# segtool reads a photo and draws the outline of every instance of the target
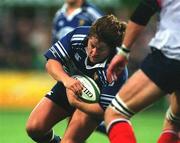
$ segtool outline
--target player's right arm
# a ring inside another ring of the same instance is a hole
[[[57,81],[59,81],[63,83],[67,88],[68,86],[68,81],[71,77],[64,71],[62,64],[58,62],[59,61],[53,59],[49,59],[46,64],[46,69],[49,74]]]
[[[72,49],[70,45],[70,38],[71,40],[72,33],[69,33],[63,38],[59,41],[54,44],[45,54],[46,59],[47,57],[46,69],[49,74],[57,81],[62,82],[66,88],[70,89],[74,92],[78,94],[79,93],[82,91],[83,87],[79,81],[69,76],[67,72],[64,70],[64,66],[67,67],[67,65],[71,62],[69,62],[71,59],[71,55],[73,55]]]
[[[62,64],[57,61],[53,59],[49,59],[46,64],[46,69],[47,71],[55,80],[63,83],[65,87],[71,90],[75,93],[80,94],[83,88],[80,82],[80,81],[77,80],[71,77],[65,72],[63,67]]]

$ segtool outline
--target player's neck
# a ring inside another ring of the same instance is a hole
[[[82,6],[82,3],[78,2],[80,3],[72,4],[68,4],[67,6],[67,10],[66,11],[68,15],[69,15],[74,12],[74,11]]]
[[[92,63],[89,59],[88,57],[87,60],[87,64],[90,66],[94,66],[95,64],[96,63]]]

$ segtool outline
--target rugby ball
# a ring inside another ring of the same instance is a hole
[[[82,94],[79,96],[78,96],[81,100],[87,103],[97,103],[99,101],[100,91],[100,90],[98,86],[93,79],[87,76],[83,75],[75,75],[72,77],[80,81],[82,84],[84,88],[83,87]]]

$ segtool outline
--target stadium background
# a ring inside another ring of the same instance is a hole
[[[50,47],[51,39],[51,33],[52,19],[57,9],[62,5],[63,1],[59,0],[1,0],[0,3],[0,143],[10,143],[14,142],[19,143],[33,143],[27,136],[25,130],[25,124],[30,112],[32,109],[50,88],[55,82],[44,70],[44,66],[45,60],[42,54]],[[164,114],[167,107],[167,99],[163,99],[152,106],[147,110],[135,116],[132,120],[137,137],[138,143],[151,143],[155,142],[161,130]],[[101,8],[104,12],[108,14],[112,13],[122,20],[127,21],[131,13],[139,1],[127,0],[91,0],[89,1]],[[147,43],[154,33],[155,29],[155,24],[154,19],[157,17],[153,17],[150,23],[133,46],[137,49],[137,48],[142,52],[138,53],[133,49],[131,55],[129,64],[130,74],[138,68],[140,62],[149,51],[146,47]],[[87,143],[108,143],[107,137],[98,133],[94,133],[88,140]],[[66,121],[55,126],[55,130],[61,137],[66,126]]]

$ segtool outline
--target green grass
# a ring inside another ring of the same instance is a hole
[[[0,111],[0,143],[33,143],[33,141],[29,139],[25,131],[25,124],[30,112],[28,111],[17,111],[19,110],[14,111],[10,111],[6,110],[8,111]],[[149,111],[145,111],[133,117],[132,122],[137,138],[138,143],[156,143],[156,141],[160,133],[164,115],[164,111],[160,112],[161,111],[155,112]],[[87,143],[108,143],[108,141],[107,137],[99,133],[95,132],[89,137]],[[63,135],[64,130],[66,126],[66,121],[62,121],[64,122],[58,124],[55,128],[55,132],[59,134],[59,135]]]

